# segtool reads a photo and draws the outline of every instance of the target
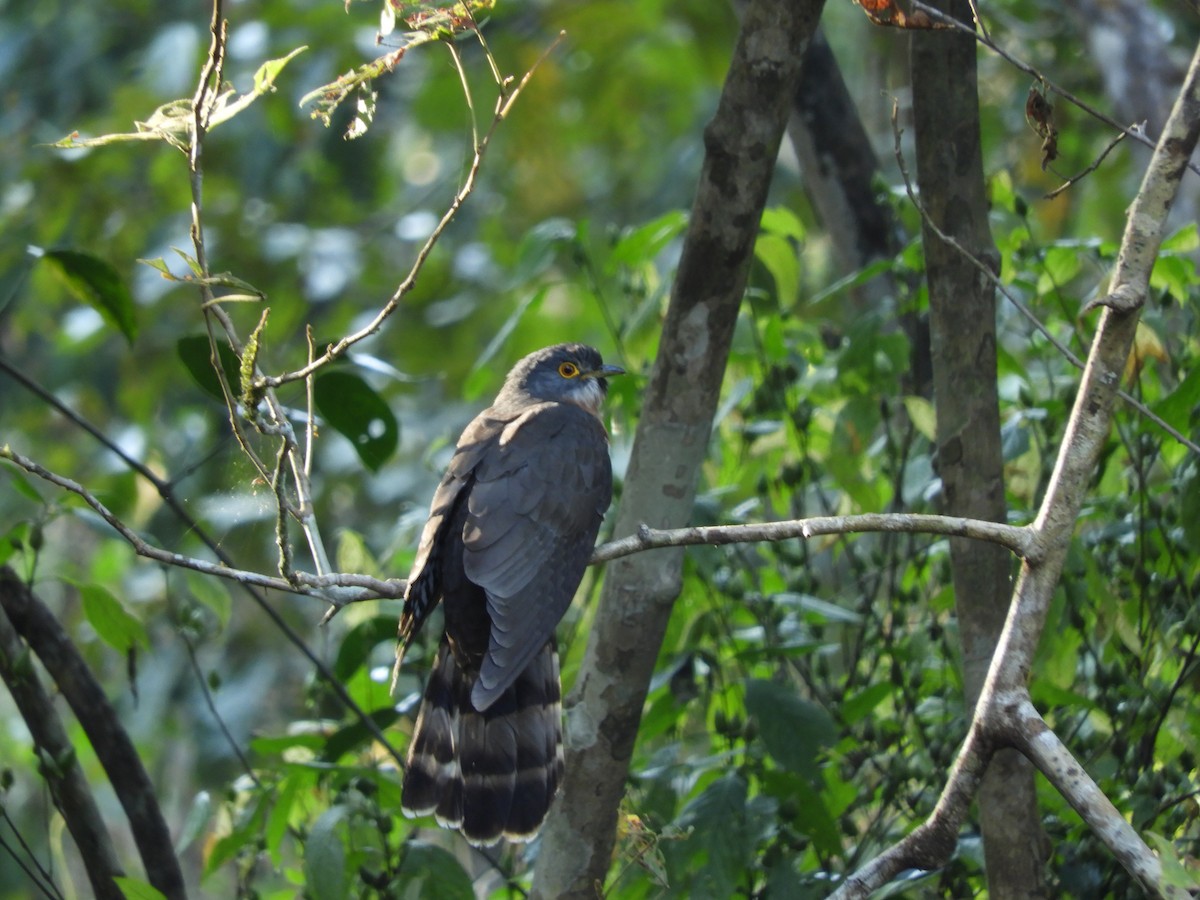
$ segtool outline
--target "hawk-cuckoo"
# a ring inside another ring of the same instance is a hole
[[[402,809],[409,816],[433,813],[441,825],[458,829],[475,845],[491,844],[502,838],[527,841],[538,832],[563,773],[559,669],[554,633],[581,580],[612,492],[611,464],[600,409],[607,390],[606,378],[624,370],[604,363],[598,351],[580,344],[559,344],[528,355],[510,371],[494,403],[467,426],[435,495],[408,583],[400,624],[396,668],[426,618],[441,600],[446,624],[412,737],[402,789]]]

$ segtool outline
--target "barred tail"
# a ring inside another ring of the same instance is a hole
[[[476,674],[462,669],[444,638],[426,689],[409,750],[402,790],[402,810],[409,818],[433,813],[441,826],[458,829],[474,845],[492,845],[502,837],[514,841],[531,840],[542,824],[563,774],[560,671],[555,643],[550,640],[510,687],[482,713],[473,708],[470,697]]]

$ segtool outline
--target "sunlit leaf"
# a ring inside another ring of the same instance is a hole
[[[926,398],[913,395],[906,395],[903,399],[905,409],[914,426],[922,436],[931,442],[936,442],[936,414],[932,403]]]
[[[1160,834],[1153,832],[1146,832],[1146,836],[1153,845],[1155,851],[1162,865],[1162,885],[1172,887],[1190,892],[1200,891],[1200,878],[1181,861],[1179,852],[1172,841]]]
[[[264,62],[258,69],[254,76],[254,91],[257,95],[274,89],[275,80],[289,62],[301,53],[307,50],[307,46],[302,46],[293,50],[285,56]]]
[[[368,575],[379,577],[381,572],[378,562],[368,548],[362,535],[348,527],[339,533],[335,561],[338,571]]]
[[[776,234],[761,234],[755,244],[755,254],[760,263],[768,270],[775,284],[776,295],[780,304],[787,306],[793,303],[798,295],[800,279],[799,259],[796,247],[786,239]]]

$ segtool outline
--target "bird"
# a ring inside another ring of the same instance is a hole
[[[625,373],[621,367],[605,364],[597,349],[578,343],[562,343],[528,354],[511,369],[493,403],[466,426],[433,498],[407,584],[399,625],[393,689],[404,655],[433,609],[442,603],[444,628],[410,741],[401,790],[401,812],[411,818],[433,814],[441,826],[458,830],[473,846],[489,846],[501,840],[528,841],[538,834],[563,775],[561,689],[555,630],[581,582],[613,491],[607,432],[600,417],[609,377]]]

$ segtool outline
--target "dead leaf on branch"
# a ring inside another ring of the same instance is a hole
[[[1041,168],[1044,172],[1048,165],[1058,157],[1057,143],[1058,131],[1053,121],[1053,105],[1046,95],[1042,86],[1035,82],[1030,87],[1026,102],[1025,113],[1027,121],[1036,134],[1043,139]]]
[[[953,27],[945,23],[933,21],[922,9],[906,14],[894,0],[854,0],[873,23],[880,26],[919,30],[945,29]]]

